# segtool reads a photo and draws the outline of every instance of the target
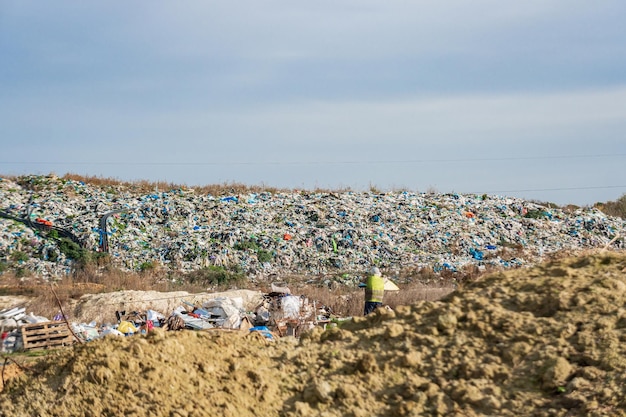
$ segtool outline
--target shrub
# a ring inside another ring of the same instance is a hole
[[[110,260],[111,260],[110,254],[109,254],[105,252],[89,252],[89,261],[97,266],[104,266],[110,264]]]
[[[153,262],[147,261],[149,262],[144,262],[139,265],[138,268],[141,272],[153,270],[155,269],[155,266]]]
[[[251,240],[245,240],[237,242],[233,247],[236,250],[246,251],[247,250],[258,251],[259,249],[258,243],[254,240],[250,239]]]
[[[273,256],[271,252],[262,249],[257,251],[257,258],[260,263],[270,262],[273,258]]]
[[[88,251],[82,248],[75,242],[67,238],[63,238],[59,240],[59,250],[67,257],[73,260],[78,261],[86,262],[88,259]]]
[[[31,275],[31,272],[26,268],[20,267],[15,270],[15,275],[17,278],[21,278],[26,277]]]
[[[11,255],[11,259],[16,262],[24,262],[28,260],[29,259],[29,255],[26,253],[22,251],[14,251]]]
[[[73,269],[80,270],[85,268],[92,264],[95,266],[101,266],[107,263],[108,259],[108,254],[92,252],[82,247],[70,239],[66,238],[62,238],[58,242],[60,252],[73,261]]]
[[[57,262],[58,258],[58,253],[55,251],[49,251],[47,260],[51,262]],[[42,255],[42,259],[44,259],[43,254]]]
[[[530,210],[523,216],[526,218],[530,218],[537,219],[547,217],[546,212],[542,210]]]
[[[236,243],[233,247],[234,249],[244,251],[251,251],[256,252],[257,258],[260,263],[269,262],[273,259],[273,254],[266,250],[260,248],[256,240],[252,239],[248,240],[244,240]]]
[[[604,212],[607,215],[611,216],[620,217],[626,220],[626,194],[625,194],[617,200],[608,202],[599,205],[600,210]]]

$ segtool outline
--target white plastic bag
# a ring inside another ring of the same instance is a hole
[[[289,295],[282,298],[282,305],[284,318],[291,319],[295,319],[299,318],[300,312],[301,303],[300,302],[300,297],[296,296]]]

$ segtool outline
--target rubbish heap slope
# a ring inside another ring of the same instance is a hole
[[[506,269],[538,263],[549,253],[608,247],[623,248],[626,234],[626,220],[607,216],[595,208],[581,208],[571,212],[519,199],[500,196],[395,192],[269,192],[216,196],[186,188],[140,193],[123,186],[98,186],[56,177],[27,176],[0,180],[0,210],[14,217],[29,216],[61,228],[79,239],[86,250],[108,251],[115,266],[127,270],[150,268],[187,272],[213,266],[240,271],[251,277],[279,274],[321,274],[342,271],[363,272],[374,264],[384,269],[423,268],[436,272],[460,271],[467,267],[498,266]],[[0,217],[0,258],[7,268],[33,272],[46,276],[56,276],[71,273],[73,254],[61,248],[57,234],[32,229],[25,223]]]

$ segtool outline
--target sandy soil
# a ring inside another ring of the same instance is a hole
[[[33,300],[29,297],[25,296],[0,296],[0,310],[9,309],[19,305],[27,305]]]
[[[261,291],[245,290],[236,290],[220,293],[195,293],[191,294],[185,291],[171,292],[145,291],[132,291],[119,291],[112,293],[88,294],[77,300],[70,300],[68,311],[72,321],[88,323],[92,321],[99,323],[115,323],[115,310],[138,311],[144,311],[152,309],[163,314],[168,315],[185,302],[195,305],[199,305],[208,300],[222,297],[239,298],[245,311],[253,311],[262,301],[262,295]]]
[[[16,364],[9,361],[5,362],[4,359],[0,365],[0,391],[4,386],[4,381],[7,381],[13,378],[22,374],[23,370]]]
[[[255,333],[215,331],[153,332],[146,336],[102,339],[51,354],[33,370],[10,380],[0,395],[0,415],[15,416],[206,416],[374,416],[626,416],[626,260],[626,255],[605,253],[573,258],[483,277],[437,302],[421,302],[391,311],[382,309],[367,317],[360,317],[334,328],[313,330],[298,340],[287,338],[271,341]]]

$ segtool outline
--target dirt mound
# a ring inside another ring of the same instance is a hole
[[[77,415],[194,416],[208,415],[241,416],[356,416],[384,415],[405,416],[436,415],[481,416],[626,416],[626,343],[626,257],[622,254],[595,254],[487,276],[436,302],[423,302],[391,311],[383,310],[325,331],[320,328],[304,335],[299,343],[289,338],[273,341],[236,332],[154,332],[145,337],[105,338],[56,353],[40,363],[35,371],[9,381],[0,397],[0,410],[3,415],[73,416]]]
[[[4,382],[17,376],[22,375],[23,371],[17,364],[8,362],[9,361],[4,361],[0,365],[0,373],[1,377],[0,380],[0,389],[4,388]]]
[[[185,291],[169,292],[147,291],[137,291],[128,290],[109,293],[91,294],[84,295],[78,300],[70,300],[70,319],[80,322],[96,321],[97,323],[116,322],[115,310],[135,311],[144,311],[148,309],[152,309],[168,316],[176,308],[181,306],[184,302],[199,305],[209,300],[224,297],[241,300],[241,304],[246,311],[254,310],[262,301],[262,292],[250,290],[232,290],[224,292],[204,293],[195,293],[191,294]]]
[[[0,296],[0,310],[13,308],[18,305],[26,305],[31,301],[31,297],[21,296],[8,296],[2,295],[4,296]]]

